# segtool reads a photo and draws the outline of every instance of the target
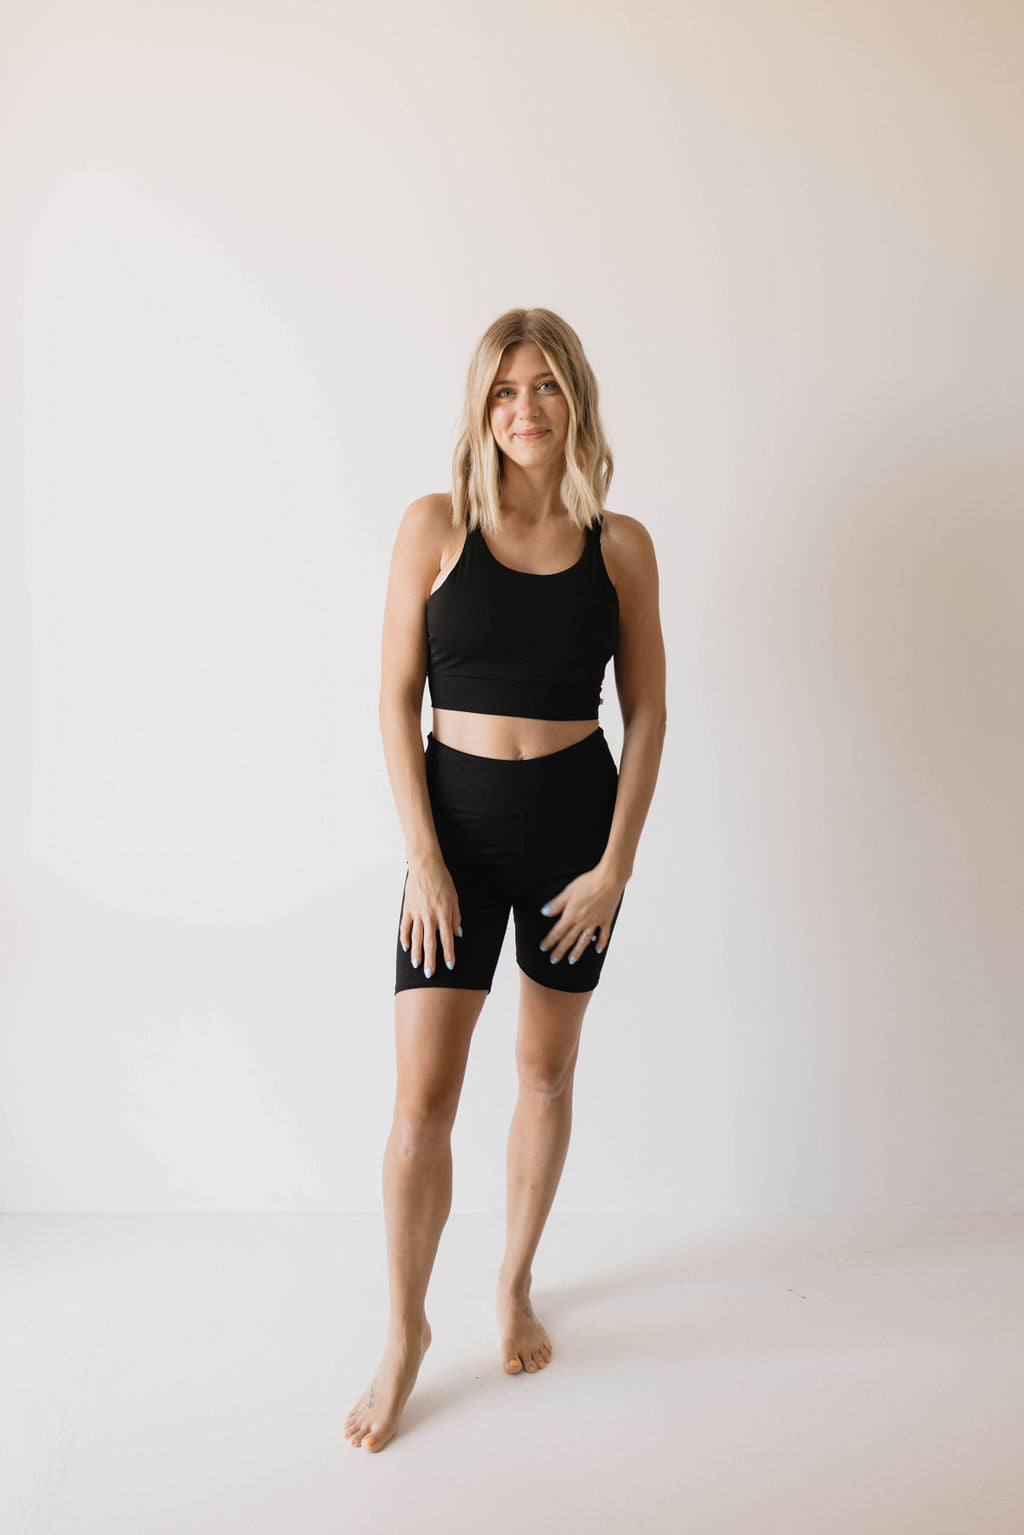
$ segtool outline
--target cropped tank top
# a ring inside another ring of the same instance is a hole
[[[601,524],[588,529],[584,551],[573,566],[547,575],[520,571],[502,564],[491,552],[479,526],[468,530],[461,553],[441,585],[426,600],[428,694],[435,708],[544,719],[585,720],[597,717],[606,666],[619,645],[619,606],[617,593],[605,566],[600,546]]]

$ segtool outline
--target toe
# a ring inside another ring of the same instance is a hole
[[[513,1356],[506,1360],[504,1367],[507,1373],[514,1374],[521,1373],[523,1367],[522,1362],[519,1358]]]

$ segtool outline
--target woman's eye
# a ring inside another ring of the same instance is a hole
[[[557,388],[557,382],[552,380],[546,380],[538,387],[543,388]],[[497,398],[502,398],[506,393],[510,392],[506,385],[497,391]]]

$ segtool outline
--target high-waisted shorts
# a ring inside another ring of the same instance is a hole
[[[519,760],[486,757],[451,748],[428,733],[425,757],[427,786],[440,848],[458,895],[462,935],[454,938],[455,966],[447,970],[439,933],[435,938],[435,971],[430,977],[396,939],[396,991],[423,986],[490,990],[511,910],[514,914],[516,957],[519,968],[540,984],[562,992],[586,992],[596,987],[622,902],[621,894],[607,932],[599,935],[602,951],[591,941],[573,965],[568,964],[569,950],[554,964],[539,945],[559,919],[560,913],[544,916],[539,909],[579,875],[595,866],[605,852],[616,800],[619,773],[601,726],[581,741],[553,753]],[[403,884],[400,926],[405,896]]]

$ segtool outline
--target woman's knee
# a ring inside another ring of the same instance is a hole
[[[520,1051],[517,1060],[518,1077],[521,1088],[542,1099],[558,1099],[572,1088],[577,1053],[574,1049],[568,1056],[548,1052]]]
[[[450,1093],[426,1093],[418,1092],[399,1096],[396,1100],[393,1119],[393,1129],[400,1152],[407,1156],[434,1149],[450,1140],[457,1107],[457,1098],[453,1100]]]

